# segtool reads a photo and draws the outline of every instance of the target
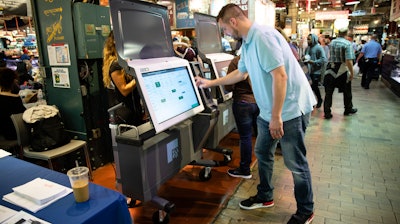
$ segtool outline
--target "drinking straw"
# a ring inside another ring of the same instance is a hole
[[[76,167],[78,172],[78,175],[80,175],[81,171],[79,168],[79,165],[77,160],[75,160]]]

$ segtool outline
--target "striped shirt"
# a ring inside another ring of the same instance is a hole
[[[352,43],[344,38],[343,37],[338,37],[331,42],[329,46],[330,50],[330,62],[340,63],[350,59],[350,60],[354,60],[355,58],[354,49],[353,51]]]

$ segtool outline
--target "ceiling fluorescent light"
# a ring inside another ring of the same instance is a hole
[[[345,6],[346,5],[355,5],[360,3],[360,1],[358,0],[346,0]]]
[[[318,3],[320,4],[318,5],[329,5],[333,3],[330,1],[322,1]]]

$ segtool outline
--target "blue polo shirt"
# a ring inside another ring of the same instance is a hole
[[[378,54],[381,54],[382,50],[381,45],[377,42],[375,40],[371,40],[365,44],[361,51],[364,55],[365,58],[377,58]]]
[[[243,39],[241,58],[238,65],[239,72],[248,72],[252,85],[253,91],[257,104],[260,109],[260,117],[266,121],[270,121],[272,112],[273,98],[272,84],[273,80],[272,75],[270,72],[280,66],[284,66],[288,77],[287,82],[287,90],[282,112],[282,120],[287,121],[312,111],[316,102],[315,98],[305,74],[293,54],[288,43],[285,39],[275,28],[267,26],[261,26],[253,24],[248,33],[247,37]]]

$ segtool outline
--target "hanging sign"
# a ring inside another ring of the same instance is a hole
[[[345,10],[341,11],[329,11],[319,12],[315,12],[315,19],[318,20],[330,20],[343,19],[347,19],[349,15],[349,11],[348,10]]]

